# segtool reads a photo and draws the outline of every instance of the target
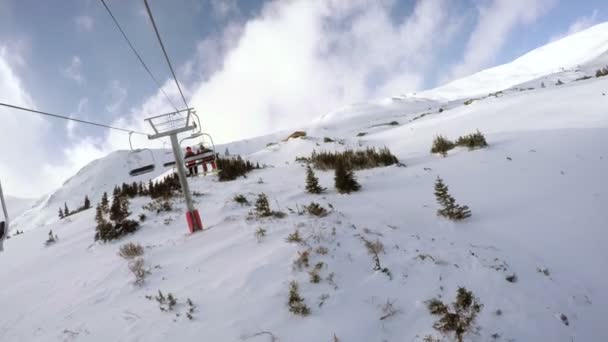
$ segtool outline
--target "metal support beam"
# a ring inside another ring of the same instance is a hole
[[[185,166],[184,158],[177,136],[177,132],[170,135],[172,147],[176,163],[177,171],[180,182],[185,199],[187,207],[188,212],[194,216],[195,210],[187,178]],[[199,222],[197,220],[193,220],[194,227],[194,231],[198,230],[202,230],[203,227],[199,226]]]

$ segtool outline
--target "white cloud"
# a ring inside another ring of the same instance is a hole
[[[126,99],[127,95],[127,89],[122,86],[118,80],[114,80],[110,82],[108,93],[109,92],[111,102],[106,106],[106,110],[112,114],[116,114]]]
[[[422,86],[423,75],[432,66],[434,50],[444,45],[453,31],[453,20],[447,16],[449,3],[441,0],[417,1],[413,14],[396,22],[392,18],[392,11],[395,1],[358,0],[354,1],[329,0],[272,2],[266,5],[260,17],[246,23],[239,39],[223,60],[222,67],[193,91],[192,102],[202,116],[205,126],[222,141],[245,138],[307,123],[316,117],[345,104],[380,96],[388,96],[413,90]]]
[[[225,18],[233,14],[239,14],[239,8],[236,0],[211,0],[210,2],[211,8],[213,12],[217,17],[221,18]]]
[[[91,16],[85,15],[75,16],[74,21],[76,28],[80,31],[92,31],[94,27],[94,20]]]
[[[452,67],[445,81],[474,73],[490,65],[498,54],[506,41],[511,31],[518,25],[531,23],[544,14],[555,4],[556,0],[492,0],[489,5],[480,7],[477,25],[469,38],[464,54],[463,60]]]
[[[591,15],[587,16],[583,16],[578,18],[571,24],[566,32],[561,34],[556,35],[550,38],[548,42],[552,42],[563,38],[570,35],[586,29],[599,23],[600,21],[598,17],[599,13],[599,10],[595,9]]]
[[[73,56],[70,65],[64,69],[63,70],[63,75],[68,78],[74,80],[77,84],[82,84],[85,80],[84,76],[82,74],[82,62],[79,56]]]
[[[22,197],[32,197],[49,190],[57,184],[49,184],[39,169],[41,162],[47,159],[44,142],[49,132],[49,124],[41,117],[2,107],[0,111],[0,178],[7,193]],[[33,101],[23,87],[21,79],[16,73],[14,68],[8,61],[7,55],[15,53],[4,46],[0,46],[0,91],[3,101],[9,103],[30,108],[35,107]]]
[[[70,115],[70,117],[74,117],[83,118],[83,115],[88,107],[88,98],[82,98],[79,102],[76,112],[72,115]],[[66,125],[66,129],[68,134],[68,138],[73,139],[75,136],[76,122],[74,121],[67,121]]]

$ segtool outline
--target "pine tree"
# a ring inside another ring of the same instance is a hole
[[[320,186],[318,180],[319,179],[315,176],[314,172],[310,166],[307,167],[306,182],[306,191],[312,194],[319,194],[325,191],[326,189]]]
[[[108,213],[109,211],[109,202],[107,192],[104,192],[102,196],[100,207],[103,213]]]
[[[69,216],[70,212],[68,208],[67,203],[64,203],[64,217]]]
[[[84,204],[84,205],[83,209],[86,210],[91,208],[91,204],[89,199],[87,195],[85,195]]]
[[[58,215],[61,220],[62,218],[63,220],[64,216],[63,212],[61,208],[59,208],[59,213]]]
[[[114,196],[112,202],[110,209],[110,220],[118,224],[125,220],[128,215],[129,215],[128,210],[128,202],[124,196]]]
[[[98,225],[104,222],[105,222],[105,217],[104,219],[102,207],[99,203],[96,207],[96,210],[95,221]]]
[[[269,203],[267,197],[264,193],[260,193],[262,194],[259,194],[255,204],[255,210],[258,214],[259,216],[263,217],[267,217],[272,215],[272,211],[270,210]]]
[[[443,181],[439,176],[435,183],[435,192],[434,192],[437,202],[443,207],[437,211],[437,215],[445,217],[451,220],[462,220],[471,216],[471,212],[467,205],[463,206],[457,204],[454,198],[450,195],[448,191],[448,187]]]
[[[339,160],[336,164],[334,181],[335,179],[335,186],[339,193],[348,193],[354,192],[359,190],[361,186],[359,184],[356,180],[353,172],[343,161]]]
[[[228,148],[226,148],[225,151],[224,155],[226,156],[230,156],[230,153]]]

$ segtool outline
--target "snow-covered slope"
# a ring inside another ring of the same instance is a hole
[[[59,208],[63,208],[66,203],[69,209],[73,210],[83,205],[85,195],[89,197],[93,203],[98,202],[104,192],[111,193],[115,185],[120,185],[124,182],[130,183],[142,181],[146,182],[157,177],[161,174],[167,172],[167,169],[162,167],[162,162],[166,157],[165,150],[151,150],[155,159],[148,157],[147,152],[137,155],[127,151],[116,151],[103,158],[94,161],[85,166],[75,175],[66,181],[60,189],[40,200],[30,209],[25,211],[12,222],[12,229],[27,230],[50,224],[56,220]],[[129,158],[135,161],[133,165],[137,165],[137,159],[144,163],[151,161],[156,161],[156,171],[136,177],[129,177]]]
[[[434,89],[417,93],[416,97],[445,100],[480,96],[514,87],[524,83],[539,79],[538,84],[543,77],[553,74],[564,73],[560,78],[563,82],[587,75],[594,76],[597,69],[608,65],[608,22],[606,22],[566,37],[534,50],[509,63],[481,71],[471,76],[459,79]]]
[[[6,195],[5,199],[7,203],[8,211],[11,218],[17,217],[25,211],[30,208],[36,203],[36,199],[22,198]]]
[[[148,217],[137,232],[112,243],[94,243],[94,212],[89,210],[59,221],[55,212],[64,199],[80,200],[88,192],[95,204],[105,186],[110,189],[126,175],[124,153],[115,153],[84,169],[37,209],[25,213],[19,220],[41,226],[7,240],[0,261],[0,341],[272,341],[273,336],[282,341],[372,341],[422,341],[428,334],[452,342],[432,327],[437,318],[429,313],[425,303],[433,297],[451,303],[459,286],[471,290],[483,305],[477,321],[478,333],[466,335],[465,341],[607,341],[608,277],[602,268],[608,264],[608,181],[608,76],[484,98],[465,106],[461,101],[446,102],[411,98],[350,107],[331,113],[304,128],[307,138],[282,141],[288,132],[220,146],[268,167],[231,182],[218,182],[214,175],[190,180],[192,190],[203,194],[194,198],[207,230],[189,236],[184,220],[183,199],[173,198],[174,212],[159,212],[143,208],[152,200],[138,197],[130,202],[133,220],[144,214]],[[333,172],[316,171],[322,186],[329,188],[324,195],[310,195],[304,190],[305,166],[293,160],[317,150],[337,150],[387,146],[407,167],[393,166],[355,172],[363,189],[350,195],[340,195],[333,187]],[[444,178],[457,202],[471,207],[472,217],[456,224],[438,217],[433,186],[437,176]],[[445,159],[428,152],[437,133],[453,139],[478,129],[485,133],[489,147],[471,151],[457,147]],[[149,272],[143,285],[135,286],[127,262],[116,254],[125,241],[143,244],[145,264]],[[251,217],[252,206],[241,206],[232,200],[239,193],[253,203],[260,192],[268,195],[272,209],[288,213],[284,219]],[[293,279],[299,283],[301,294],[312,313],[306,317],[295,316],[287,309],[288,285]],[[385,247],[378,259],[391,275],[376,270],[362,239],[381,242]],[[162,312],[153,297],[161,290],[178,298],[173,312]],[[297,212],[313,201],[330,210],[330,215],[320,218]],[[310,252],[309,267],[297,268],[293,263],[305,250]],[[287,243],[286,238],[298,228],[303,243]],[[54,245],[43,247],[50,229],[59,237]],[[309,273],[317,266],[322,281],[312,284]],[[196,305],[192,320],[187,319],[188,298]],[[396,313],[388,318],[382,308],[392,302]],[[254,233],[262,227],[267,235],[258,241]]]

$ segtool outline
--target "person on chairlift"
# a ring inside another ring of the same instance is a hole
[[[195,161],[190,161],[186,163],[189,170],[189,176],[191,177],[198,174],[198,166],[197,166]],[[191,147],[188,146],[186,149],[185,158],[187,158],[191,157],[195,155]]]

